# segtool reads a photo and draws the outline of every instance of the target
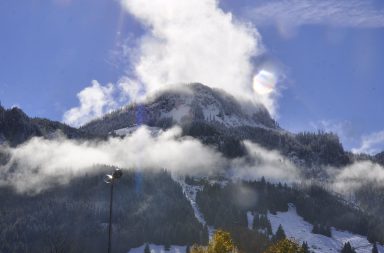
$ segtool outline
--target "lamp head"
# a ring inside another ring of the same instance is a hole
[[[116,169],[113,173],[112,175],[113,179],[117,179],[121,177],[122,175],[122,170],[120,169]]]
[[[113,183],[113,180],[118,179],[122,176],[122,172],[121,169],[117,169],[111,174],[106,174],[104,177],[104,182],[108,184]]]
[[[113,179],[112,175],[107,174],[103,177],[105,178],[103,179],[105,183],[110,184],[108,183],[112,183]]]

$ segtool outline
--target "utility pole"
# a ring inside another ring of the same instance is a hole
[[[112,217],[113,199],[113,195],[114,181],[122,176],[122,172],[120,169],[116,169],[111,175],[109,174],[106,175],[104,179],[104,182],[111,185],[110,192],[110,200],[109,221],[109,225],[108,246],[108,253],[111,253],[111,247],[112,229]]]

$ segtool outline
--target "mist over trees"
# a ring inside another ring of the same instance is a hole
[[[225,229],[231,232],[234,227],[243,228],[247,228],[246,213],[248,210],[260,214],[254,218],[254,228],[258,228],[257,232],[264,231],[268,225],[267,221],[261,222],[262,218],[268,211],[272,213],[288,211],[289,202],[295,205],[297,213],[306,221],[312,224],[314,232],[322,234],[327,236],[331,236],[330,226],[337,229],[350,231],[357,234],[366,235],[371,242],[384,242],[384,236],[383,221],[341,200],[321,187],[314,185],[302,187],[300,186],[290,187],[279,184],[273,184],[260,180],[262,181],[229,183],[226,186],[206,184],[203,190],[197,194],[197,202],[206,219],[208,224],[216,227]],[[257,196],[257,202],[247,201],[243,203],[237,200],[242,198],[246,199],[253,196]],[[236,242],[236,234],[231,233]]]
[[[287,212],[290,204],[294,204],[297,212],[303,219],[313,225],[312,233],[332,236],[331,227],[366,236],[370,242],[384,242],[384,220],[382,216],[384,209],[384,189],[378,184],[363,184],[353,193],[354,203],[349,202],[320,184],[298,185],[272,184],[263,179],[259,181],[231,181],[226,184],[211,183],[208,179],[186,178],[188,184],[199,184],[203,189],[197,193],[196,201],[207,223],[204,227],[195,217],[191,206],[178,184],[167,171],[131,171],[125,172],[123,179],[116,185],[113,232],[114,250],[119,252],[148,243],[162,244],[166,250],[172,245],[190,245],[197,244],[203,246],[194,250],[204,250],[208,242],[208,225],[228,232],[237,250],[246,253],[261,253],[268,249],[275,249],[286,246],[305,253],[309,251],[306,242],[300,247],[285,239],[284,227],[280,227],[274,234],[267,213]],[[358,161],[369,161],[383,164],[383,152],[373,156],[365,154],[358,155],[345,151],[337,135],[325,132],[292,134],[280,128],[266,111],[260,110],[251,119],[261,125],[226,125],[223,119],[231,115],[245,117],[238,104],[217,91],[209,91],[200,84],[196,84],[198,90],[210,93],[221,106],[218,114],[205,116],[202,105],[210,105],[210,99],[192,103],[189,116],[177,123],[170,115],[162,117],[162,111],[170,111],[182,102],[175,93],[163,93],[152,103],[131,105],[111,113],[78,129],[50,120],[28,117],[22,110],[15,108],[6,110],[0,106],[0,143],[17,146],[35,136],[40,136],[46,139],[54,138],[58,131],[68,138],[93,142],[110,138],[122,138],[112,130],[144,124],[164,129],[177,125],[181,126],[181,138],[191,137],[216,151],[226,159],[251,159],[246,141],[253,141],[268,151],[276,151],[299,168],[303,178],[326,179],[325,167],[338,169]],[[80,177],[76,177],[67,184],[57,184],[38,194],[22,195],[5,186],[0,186],[0,252],[90,252],[99,250],[106,246],[109,188],[102,182],[102,175],[90,173]],[[0,164],[6,164],[11,157],[0,148]],[[252,229],[248,229],[247,212],[251,212],[253,216]],[[353,252],[352,248],[346,244],[344,250]],[[106,172],[113,167],[103,167]],[[225,167],[221,172],[227,172]]]
[[[70,184],[56,187],[36,195],[20,195],[7,188],[1,188],[0,195],[2,202],[0,206],[0,252],[51,252],[51,247],[60,248],[62,252],[97,252],[107,247],[107,242],[109,206],[109,186],[103,182],[103,175],[89,175],[81,178],[74,179]],[[132,247],[137,247],[147,242],[166,245],[175,244],[184,245],[197,243],[206,244],[208,240],[207,230],[195,219],[193,211],[189,203],[185,198],[180,187],[167,172],[148,172],[124,171],[124,176],[116,183],[115,188],[113,218],[113,252],[125,252]],[[112,167],[105,167],[104,171],[112,171]]]

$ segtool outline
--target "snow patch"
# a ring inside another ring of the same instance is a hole
[[[234,114],[227,115],[223,113],[220,105],[216,104],[212,104],[203,108],[203,113],[205,120],[212,122],[217,122],[226,126],[227,127],[234,127],[247,126],[263,128],[270,129],[261,124],[255,122],[247,118],[250,116],[244,115],[241,116]]]
[[[277,212],[276,215],[268,213],[268,218],[271,223],[273,232],[275,233],[279,225],[282,225],[287,237],[300,241],[300,243],[306,241],[311,250],[316,253],[331,252],[338,253],[344,244],[349,241],[356,250],[357,253],[371,253],[372,247],[373,245],[369,242],[365,236],[353,234],[349,232],[336,230],[335,228],[332,228],[332,238],[317,234],[311,233],[313,226],[297,214],[295,206],[290,203],[288,212]],[[384,252],[384,248],[382,245],[378,245],[379,252]]]
[[[162,130],[161,128],[155,127],[143,126],[139,125],[141,126],[136,126],[123,128],[119,129],[113,131],[116,135],[121,136],[131,135],[133,133],[141,127],[145,127],[148,131],[149,130],[152,136],[157,136]]]
[[[271,128],[266,126],[257,119],[254,118],[254,113],[260,108],[253,108],[254,110],[248,111],[241,107],[241,105],[236,103],[228,103],[228,101],[224,101],[213,95],[213,90],[203,88],[195,91],[178,94],[171,94],[163,95],[162,100],[153,103],[147,108],[151,111],[158,111],[160,116],[159,118],[171,118],[176,122],[180,124],[185,119],[190,119],[194,118],[193,111],[199,108],[202,112],[203,119],[214,124],[216,123],[221,124],[227,127],[235,127],[246,126],[262,128],[273,130],[278,130],[275,128]],[[167,104],[162,102],[167,101]]]
[[[170,246],[170,250],[168,251],[165,250],[163,245],[149,244],[148,243],[151,253],[185,253],[186,251],[186,246],[180,246],[172,245]],[[130,249],[128,252],[129,253],[143,253],[144,251],[145,245],[142,245],[142,246],[135,248]]]
[[[215,231],[215,230],[212,226],[208,226],[204,218],[204,216],[199,209],[199,208],[196,202],[196,198],[197,192],[203,190],[202,186],[195,185],[191,185],[187,184],[184,180],[177,180],[177,181],[180,185],[182,188],[183,192],[187,199],[190,203],[192,207],[196,218],[203,226],[207,226],[209,238],[210,239],[211,239]]]
[[[248,229],[252,230],[253,228],[254,214],[250,211],[248,211],[247,214],[247,219]]]

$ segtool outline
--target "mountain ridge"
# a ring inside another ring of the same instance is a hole
[[[42,118],[31,118],[19,108],[15,107],[9,109],[5,109],[0,104],[0,143],[7,143],[11,146],[16,146],[26,141],[35,136],[40,137],[52,138],[59,131],[65,136],[70,139],[77,138],[86,138],[91,136],[91,135],[81,130],[72,127],[60,122]]]
[[[101,137],[122,138],[116,131],[125,127],[135,130],[143,125],[164,129],[177,125],[182,129],[182,135],[193,137],[205,144],[215,148],[227,157],[248,156],[243,144],[244,140],[250,140],[269,150],[277,150],[304,169],[304,176],[315,179],[311,186],[299,185],[290,186],[266,182],[264,178],[259,181],[238,180],[220,181],[216,178],[186,178],[180,183],[167,171],[149,172],[124,170],[125,175],[117,185],[116,206],[115,211],[119,218],[114,234],[118,239],[119,252],[127,252],[127,247],[136,247],[148,241],[166,245],[174,243],[183,244],[206,243],[210,232],[217,228],[224,228],[231,232],[235,241],[245,253],[262,252],[260,245],[268,245],[274,233],[266,234],[265,229],[256,221],[268,221],[270,214],[287,212],[292,202],[297,208],[297,214],[305,220],[308,227],[322,227],[324,236],[333,238],[324,232],[331,231],[332,226],[364,236],[370,242],[384,242],[382,211],[382,189],[368,188],[356,195],[360,205],[364,203],[364,211],[351,207],[347,201],[321,188],[321,174],[312,172],[314,167],[322,170],[330,166],[340,167],[362,160],[382,161],[384,152],[373,156],[364,155],[358,156],[344,150],[337,135],[323,132],[294,134],[280,128],[267,112],[261,107],[254,118],[229,95],[224,95],[201,84],[194,84],[199,96],[187,91],[164,92],[146,104],[132,105],[89,123],[97,127],[92,131],[85,126],[79,129],[46,119],[30,118],[19,108],[5,109],[0,106],[0,135],[3,141],[15,146],[37,136],[52,138],[58,130],[69,138],[89,140]],[[105,245],[108,190],[102,179],[101,171],[111,171],[112,167],[96,166],[91,174],[77,177],[65,184],[55,186],[34,196],[25,196],[14,191],[8,186],[0,185],[0,197],[5,204],[0,207],[0,212],[7,215],[0,216],[0,223],[5,225],[5,232],[0,231],[0,247],[11,252],[18,246],[8,243],[10,238],[25,238],[19,245],[36,249],[46,246],[43,238],[55,236],[61,240],[69,240],[72,249],[68,248],[66,252],[82,252],[96,250]],[[253,225],[247,220],[250,212],[253,216]],[[32,226],[40,220],[45,226]],[[147,113],[152,111],[155,117],[151,118]],[[205,217],[205,222],[201,222],[197,217]],[[369,202],[361,200],[370,200],[375,195],[375,201]],[[82,225],[72,227],[71,222]],[[40,235],[40,240],[32,240]],[[250,124],[237,124],[245,121]],[[200,210],[200,216],[195,213]]]
[[[74,128],[59,122],[38,118],[29,118],[20,108],[5,109],[0,106],[0,143],[8,143],[12,146],[16,146],[28,140],[35,135],[51,139],[58,130],[68,138],[87,139],[103,138],[123,132],[118,130],[126,128],[135,129],[142,125],[162,129],[166,129],[178,124],[182,127],[183,135],[195,137],[205,144],[211,145],[226,156],[232,158],[247,155],[243,143],[244,139],[257,143],[268,150],[277,150],[300,166],[312,167],[320,165],[339,167],[349,164],[359,159],[368,160],[383,164],[382,155],[378,154],[374,156],[366,155],[361,156],[345,151],[337,135],[323,132],[294,134],[282,129],[263,106],[239,102],[232,96],[219,89],[212,89],[200,83],[193,83],[183,86],[177,86],[173,89],[161,91],[142,103],[133,103],[90,122],[79,128]]]
[[[273,128],[277,129],[278,125],[271,117],[265,107],[261,105],[253,105],[249,104],[247,108],[232,96],[222,90],[214,89],[199,83],[191,83],[191,84],[180,86],[176,86],[172,89],[164,90],[153,95],[143,102],[130,104],[122,109],[112,112],[99,119],[95,119],[80,128],[93,133],[102,134],[107,134],[114,130],[143,124],[151,126],[166,127],[176,124],[182,125],[190,123],[192,121],[214,121],[227,127],[250,126]],[[100,129],[100,124],[108,125]]]
[[[299,165],[311,166],[316,165],[344,166],[352,161],[344,150],[337,136],[333,134],[323,133],[312,134],[308,133],[302,134],[292,134],[280,128],[275,120],[274,121],[264,106],[249,104],[237,100],[229,94],[219,89],[212,89],[200,83],[193,83],[185,86],[177,86],[173,89],[159,92],[143,103],[131,104],[123,108],[92,121],[80,128],[84,131],[99,135],[113,135],[117,132],[121,133],[124,128],[130,132],[134,128],[141,125],[166,129],[176,125],[182,127],[183,135],[195,137],[205,144],[213,146],[225,156],[231,158],[244,156],[247,152],[243,144],[243,140],[250,140],[270,150],[276,150],[289,157]]]

